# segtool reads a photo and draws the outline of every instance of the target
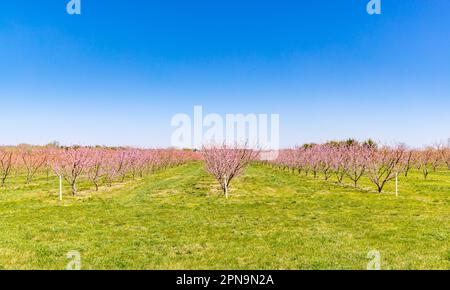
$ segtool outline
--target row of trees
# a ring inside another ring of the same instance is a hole
[[[114,181],[123,182],[126,177],[134,178],[143,177],[157,170],[180,165],[189,160],[200,158],[195,152],[168,149],[164,150],[157,149],[153,150],[147,150],[131,148],[79,147],[70,147],[64,148],[52,146],[46,147],[20,146],[18,147],[0,147],[0,187],[4,186],[6,181],[13,173],[25,176],[25,183],[30,183],[37,174],[45,174],[48,178],[51,173],[62,177],[70,184],[73,196],[77,194],[77,181],[81,178],[88,179],[94,186],[97,191],[102,183],[111,186]]]
[[[40,147],[23,145],[16,147],[0,147],[0,187],[4,186],[6,181],[14,174],[24,177],[24,183],[28,184],[38,175],[44,175],[48,177],[53,174],[62,177],[71,187],[72,195],[77,195],[77,183],[82,178],[90,181],[97,191],[101,185],[111,186],[113,182],[123,182],[126,177],[134,178],[143,177],[157,170],[180,165],[188,161],[203,159],[205,164],[205,169],[218,181],[224,194],[228,199],[228,190],[230,183],[234,178],[242,173],[250,161],[257,159],[258,153],[245,147],[209,146],[202,149],[201,154],[190,150],[147,150],[131,148],[77,147],[62,147],[55,145]]]
[[[407,177],[409,172],[413,167],[421,171],[426,180],[430,172],[435,171],[440,167],[446,167],[450,170],[450,146],[440,146],[430,147],[420,150],[412,150],[403,145],[399,145],[391,147],[387,146],[378,146],[373,142],[358,143],[354,141],[352,142],[335,142],[324,144],[311,144],[298,148],[280,151],[277,159],[268,163],[273,166],[284,169],[287,169],[308,175],[310,174],[317,178],[319,174],[323,176],[325,180],[329,180],[333,175],[339,183],[343,183],[344,178],[347,177],[356,187],[363,176],[365,176],[376,186],[377,190],[381,193],[388,182],[392,180],[399,174],[403,174]]]
[[[260,152],[237,146],[216,145],[202,148],[201,154],[190,150],[147,150],[130,148],[78,147],[62,148],[58,146],[36,147],[29,146],[9,147],[0,147],[0,186],[4,186],[5,182],[14,172],[25,176],[25,183],[31,182],[36,175],[45,173],[47,177],[53,173],[64,178],[71,186],[73,196],[77,194],[77,181],[81,178],[88,179],[94,186],[97,191],[102,183],[111,186],[114,181],[123,181],[127,178],[143,177],[156,170],[179,165],[191,160],[204,159],[205,168],[219,183],[224,195],[228,198],[230,182],[237,176],[241,174],[250,162],[259,160]],[[353,141],[346,142],[330,142],[326,144],[309,144],[293,149],[281,150],[274,161],[263,161],[274,167],[286,169],[317,178],[321,175],[326,181],[334,177],[339,183],[343,183],[345,178],[349,179],[356,188],[363,175],[367,177],[381,193],[388,182],[392,180],[399,174],[407,176],[412,168],[422,171],[425,180],[431,172],[443,167],[450,169],[450,144],[426,148],[421,150],[411,150],[402,145],[390,147],[378,145],[371,141],[360,143]]]

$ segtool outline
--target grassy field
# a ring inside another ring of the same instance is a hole
[[[213,179],[204,172],[201,163],[193,163],[154,174],[145,180],[130,181],[94,192],[88,184],[81,184],[79,197],[67,197],[60,203],[57,198],[58,180],[42,177],[27,185],[23,185],[23,176],[9,180],[6,188],[0,189],[0,269],[65,269],[68,260],[65,254],[72,250],[80,251],[83,269],[367,269],[368,251],[377,250],[381,255],[381,268],[386,269],[450,269],[450,171],[433,172],[426,182],[418,172],[400,180],[400,196],[396,198],[390,183],[385,194],[376,194],[369,182],[363,181],[359,189],[276,170],[262,165],[252,165],[245,174],[233,182],[229,201],[218,195],[219,191]]]

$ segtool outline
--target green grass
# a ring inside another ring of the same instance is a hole
[[[230,200],[223,198],[213,179],[204,172],[201,163],[193,163],[157,173],[143,180],[128,181],[110,188],[104,186],[97,194],[88,183],[80,183],[81,194],[74,198],[67,195],[62,203],[57,198],[58,180],[41,177],[28,185],[23,185],[23,176],[8,180],[7,187],[0,190],[0,269],[65,269],[67,262],[66,253],[72,250],[80,251],[83,269],[365,269],[369,260],[366,256],[371,249],[381,253],[382,269],[450,269],[450,171],[433,172],[426,182],[419,173],[414,172],[406,179],[400,178],[400,196],[396,199],[392,183],[387,188],[385,194],[376,194],[368,181],[363,180],[359,189],[276,170],[262,165],[252,165],[243,176],[233,181]]]

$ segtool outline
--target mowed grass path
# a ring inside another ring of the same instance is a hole
[[[390,185],[386,194],[375,194],[366,180],[361,185],[362,189],[357,189],[277,170],[261,165],[252,165],[244,175],[232,183],[231,197],[228,201],[220,195],[214,180],[205,173],[201,163],[193,163],[157,173],[144,180],[129,181],[111,188],[104,187],[97,193],[89,190],[89,184],[81,184],[81,195],[75,198],[66,196],[62,203],[57,200],[58,181],[43,177],[28,185],[23,185],[20,178],[12,179],[6,188],[0,190],[0,269],[65,269],[67,262],[66,253],[72,250],[80,251],[83,269],[366,269],[368,261],[368,251],[377,250],[381,255],[381,266],[385,269],[450,269],[450,173],[445,171],[433,173],[427,182],[417,173],[412,173],[409,178],[400,180],[400,197],[396,198]]]

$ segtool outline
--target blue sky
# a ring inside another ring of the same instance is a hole
[[[416,147],[450,138],[450,0],[382,0],[382,14],[373,16],[366,14],[367,0],[312,0],[306,1],[220,0],[110,1],[82,0],[82,15],[70,16],[65,11],[67,0],[38,1],[34,0],[1,0],[0,10],[0,144],[34,143],[43,144],[56,140],[64,144],[131,145],[149,147],[170,145],[170,137],[174,129],[169,123],[175,113],[192,114],[194,105],[202,105],[206,113],[257,113],[280,114],[281,144],[285,146],[353,137],[361,139],[370,137],[386,143],[405,142]]]

